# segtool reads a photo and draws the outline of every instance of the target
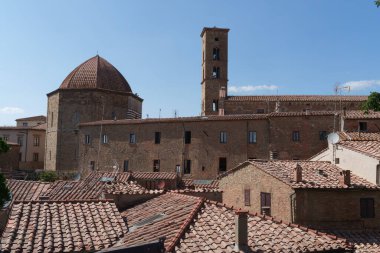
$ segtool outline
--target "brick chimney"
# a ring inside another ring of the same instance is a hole
[[[245,251],[248,247],[248,217],[247,213],[249,212],[240,210],[235,212],[235,250],[238,251]]]
[[[298,162],[293,172],[293,180],[298,183],[302,181],[302,168],[300,164]]]
[[[339,181],[340,185],[343,186],[351,186],[351,175],[350,170],[343,170],[340,172]]]

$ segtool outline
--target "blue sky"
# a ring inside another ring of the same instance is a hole
[[[364,94],[380,90],[380,8],[376,8],[372,0],[351,1],[343,0],[327,0],[309,1],[301,0],[279,1],[262,0],[230,1],[193,0],[137,1],[17,1],[1,1],[0,8],[0,125],[14,125],[14,118],[46,114],[47,93],[57,89],[65,77],[78,65],[97,54],[108,60],[125,76],[134,91],[144,99],[143,116],[157,117],[161,108],[161,117],[172,117],[177,109],[179,116],[199,115],[201,90],[201,43],[200,34],[203,27],[230,27],[229,40],[229,82],[230,94],[334,94],[334,84],[339,83],[343,86],[349,84],[352,88],[349,94]]]

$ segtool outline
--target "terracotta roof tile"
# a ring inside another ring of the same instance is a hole
[[[123,241],[126,246],[132,246],[144,242],[154,240],[165,235],[165,247],[168,252],[172,251],[179,238],[180,238],[198,210],[203,202],[202,198],[195,197],[179,194],[167,193],[132,208],[122,213],[122,215],[127,220],[128,232]]]
[[[60,89],[81,89],[96,88],[116,91],[127,92],[132,92],[132,91],[127,81],[117,69],[107,61],[101,57],[97,55],[81,64],[70,73],[61,84]]]
[[[105,184],[104,189],[104,193],[111,194],[116,194],[114,195],[121,194],[133,195],[140,194],[159,194],[163,193],[163,190],[149,190],[143,187],[136,182],[134,181],[130,181],[126,182],[112,182]]]
[[[186,188],[203,189],[218,189],[219,187],[219,180],[205,180],[187,179],[183,179],[182,178],[181,183],[182,188]]]
[[[375,112],[374,111],[370,111],[367,113],[363,111],[358,110],[355,110],[351,111],[346,111],[346,115],[344,117],[347,119],[380,119],[380,113],[379,111]]]
[[[12,194],[12,198],[15,200],[24,200],[28,201],[33,200],[38,200],[40,196],[44,195],[47,191],[51,185],[51,183],[36,181],[29,181],[19,180],[7,179],[7,185],[10,190]]]
[[[314,101],[318,102],[323,101],[354,101],[352,102],[359,101],[365,101],[369,98],[366,96],[345,96],[325,95],[281,95],[277,96],[229,96],[227,97],[227,101],[285,101],[289,102],[296,101],[308,101],[312,102]]]
[[[270,217],[260,216],[253,214],[249,214],[248,219],[248,242],[249,252],[320,252],[330,249],[334,250],[343,249],[350,249],[350,246],[344,241],[323,233],[317,233],[312,230],[293,224],[285,224]],[[193,222],[189,228],[176,246],[175,251],[179,253],[182,252],[236,252],[234,243],[235,213],[237,211],[211,201],[207,201],[195,217]]]
[[[371,230],[367,231],[357,230],[333,230],[327,232],[336,235],[337,237],[346,239],[348,242],[353,244],[355,249],[355,252],[360,253],[376,253],[380,252],[380,230]]]
[[[338,132],[337,134],[339,135],[340,141],[380,141],[380,132],[373,133],[359,132]]]
[[[294,188],[333,188],[337,189],[339,188],[343,189],[347,188],[368,189],[380,189],[380,187],[371,183],[365,179],[351,173],[351,185],[349,186],[340,184],[339,176],[342,170],[338,167],[328,162],[320,161],[274,161],[252,160],[243,163],[236,167],[219,176],[219,178],[223,177],[237,170],[242,169],[247,165],[251,164]],[[297,183],[293,179],[293,172],[297,165],[302,166],[302,181]]]
[[[46,118],[47,120],[46,116],[42,115],[38,115],[40,116],[35,116],[23,118],[16,119],[16,121],[45,121],[46,123]]]
[[[174,180],[178,178],[177,173],[173,172],[131,172],[131,177],[136,180],[140,179],[149,180]]]
[[[58,202],[50,201],[18,202],[14,203],[5,229],[1,239],[0,248],[0,252],[92,252],[113,246],[117,242],[126,234],[127,229],[123,220],[115,204],[108,201],[84,201],[68,201]]]

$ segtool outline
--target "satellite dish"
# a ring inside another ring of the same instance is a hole
[[[330,133],[327,138],[329,144],[335,144],[339,142],[340,138],[338,134],[336,133]]]

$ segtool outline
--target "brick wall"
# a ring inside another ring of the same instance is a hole
[[[0,172],[6,174],[4,175],[8,175],[10,173],[12,173],[12,171],[19,168],[19,158],[20,146],[18,145],[10,145],[10,150],[9,148],[8,152],[0,154]]]
[[[300,190],[296,190],[296,203],[295,222],[301,224],[317,228],[328,228],[332,229],[337,228],[359,229],[364,228],[378,228],[380,224],[380,191],[360,190]],[[360,198],[370,198],[375,198],[375,218],[360,218]]]
[[[292,188],[284,183],[259,169],[255,168],[253,165],[249,165],[232,173],[227,176],[221,178],[219,185],[223,192],[223,202],[235,208],[241,208],[256,213],[261,213],[261,205],[260,192],[271,193],[271,215],[280,219],[286,222],[290,222],[292,218],[290,196],[294,192]],[[250,189],[250,205],[246,207],[245,203],[244,192],[246,189]]]

